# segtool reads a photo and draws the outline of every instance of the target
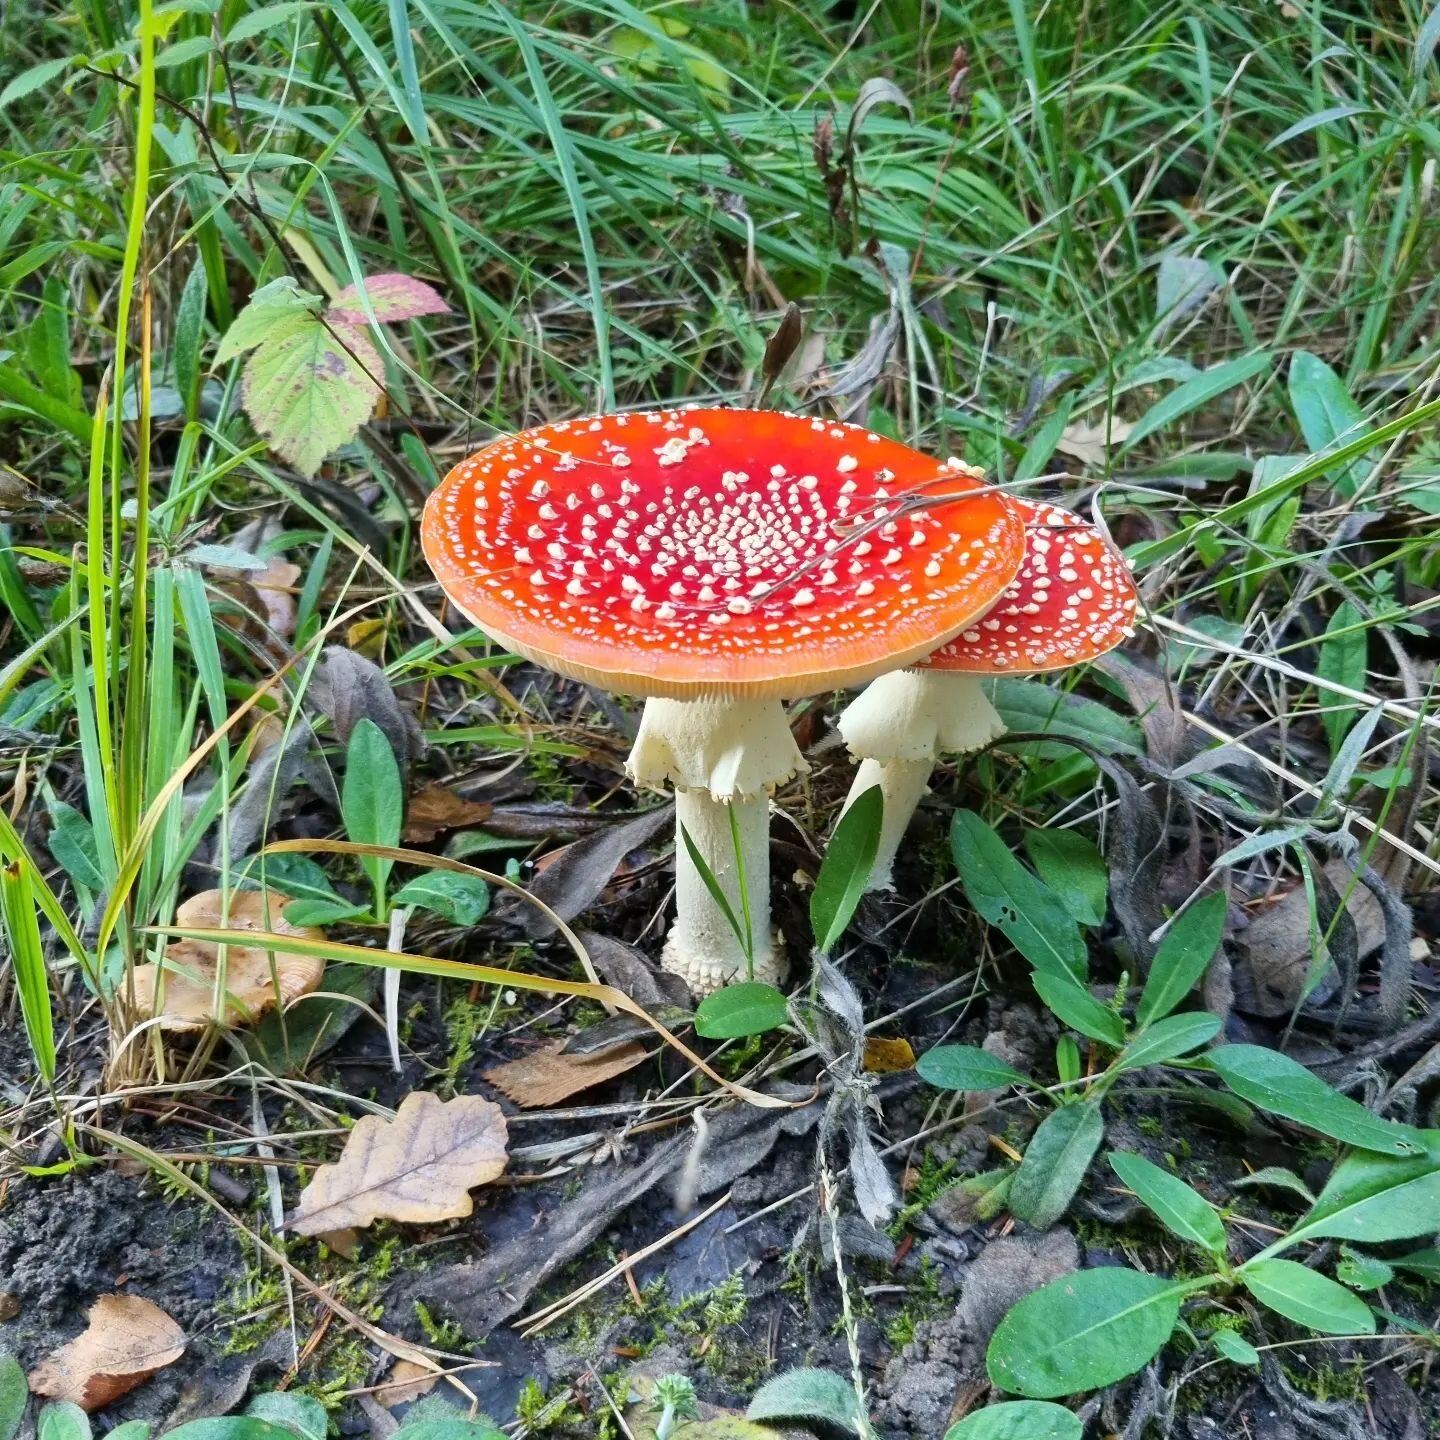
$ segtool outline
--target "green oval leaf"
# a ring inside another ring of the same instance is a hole
[[[326,1440],[328,1428],[328,1417],[324,1406],[312,1396],[296,1392],[263,1392],[254,1397],[246,1407],[245,1415],[282,1426],[304,1440]]]
[[[1018,1401],[991,1405],[968,1416],[946,1432],[944,1440],[1081,1440],[1082,1426],[1078,1418],[1064,1407],[1043,1401]]]
[[[723,1039],[744,1037],[775,1029],[787,1023],[788,1011],[785,996],[774,986],[762,982],[746,981],[729,985],[713,993],[700,1002],[695,1015],[695,1028],[700,1035],[709,1039]]]
[[[966,896],[981,918],[996,926],[1037,971],[1083,981],[1089,964],[1081,931],[1061,901],[1013,856],[1007,845],[979,815],[967,810],[958,810],[952,819],[951,849]]]
[[[1132,1038],[1115,1062],[1116,1071],[1132,1070],[1174,1059],[1200,1048],[1216,1035],[1223,1025],[1220,1018],[1207,1012],[1189,1012],[1160,1019]]]
[[[341,793],[341,812],[348,838],[354,842],[386,847],[399,845],[403,817],[404,793],[398,764],[389,740],[374,721],[365,716],[356,723],[347,743],[346,764]],[[377,891],[377,913],[384,908],[378,903],[394,861],[363,855],[359,861]]]
[[[1160,1351],[1174,1329],[1186,1287],[1139,1271],[1106,1267],[1064,1277],[1025,1297],[1006,1314],[987,1348],[987,1370],[996,1388],[1040,1400],[1103,1387],[1138,1371]]]
[[[1289,396],[1304,438],[1312,453],[1363,438],[1371,427],[1364,413],[1345,388],[1344,382],[1327,363],[1308,351],[1298,350],[1292,355],[1289,374]],[[1363,456],[1328,470],[1328,476],[1342,495],[1351,496],[1368,473],[1371,464]]]
[[[883,793],[878,785],[866,790],[849,805],[836,825],[826,849],[810,902],[811,925],[817,949],[828,955],[844,933],[866,889],[877,851],[883,817]]]
[[[1099,1106],[1091,1100],[1077,1104],[1064,1106],[1048,1115],[1036,1130],[1010,1186],[1008,1206],[1017,1217],[1042,1230],[1056,1222],[1067,1209],[1104,1137],[1104,1122]]]
[[[1336,1267],[1336,1276],[1340,1282],[1352,1289],[1362,1291],[1377,1290],[1394,1279],[1394,1269],[1390,1263],[1378,1257],[1342,1245]]]
[[[1082,1034],[1118,1050],[1124,1045],[1124,1025],[1119,1015],[1092,995],[1086,987],[1068,975],[1055,975],[1037,970],[1032,975],[1032,984],[1045,1005],[1063,1022]]]
[[[1025,848],[1041,880],[1060,900],[1075,920],[1084,925],[1097,926],[1104,923],[1108,892],[1108,871],[1103,857],[1093,841],[1076,830],[1033,828],[1025,833]]]
[[[1173,1011],[1198,983],[1220,946],[1228,903],[1225,893],[1216,892],[1194,903],[1177,918],[1162,938],[1151,965],[1137,1010],[1137,1023],[1143,1027]]]
[[[490,890],[486,882],[477,876],[445,871],[431,871],[418,876],[407,882],[392,898],[393,905],[417,906],[461,926],[472,926],[478,923],[489,910]]]
[[[1375,1333],[1375,1317],[1367,1304],[1335,1281],[1297,1262],[1283,1259],[1255,1260],[1237,1270],[1238,1276],[1255,1299],[1286,1318],[1321,1334],[1340,1335]]]
[[[1433,1232],[1440,1209],[1440,1130],[1415,1132],[1427,1148],[1420,1156],[1389,1158],[1362,1151],[1349,1155],[1336,1167],[1318,1199],[1288,1237],[1292,1245],[1322,1237],[1376,1243],[1413,1238]]]
[[[960,1045],[945,1045],[932,1048],[919,1057],[915,1068],[922,1078],[938,1088],[957,1091],[989,1091],[1011,1085],[1030,1085],[1029,1079],[1013,1067],[980,1048]]]
[[[822,1421],[847,1434],[860,1433],[864,1423],[853,1384],[836,1373],[816,1369],[796,1369],[784,1373],[767,1382],[755,1395],[745,1413],[745,1418],[754,1421]]]
[[[1223,1255],[1227,1247],[1226,1233],[1219,1215],[1206,1199],[1182,1180],[1138,1155],[1116,1152],[1107,1157],[1111,1166],[1122,1181],[1166,1228],[1183,1240],[1196,1245],[1217,1256]]]
[[[41,1409],[36,1422],[37,1440],[91,1440],[92,1429],[88,1416],[74,1402],[58,1401],[46,1405]]]
[[[1260,1365],[1260,1355],[1256,1347],[1237,1332],[1230,1329],[1220,1329],[1213,1332],[1210,1337],[1217,1351],[1226,1358],[1237,1364],[1252,1368]]]
[[[0,1353],[0,1440],[13,1440],[23,1420],[28,1400],[28,1389],[24,1371],[14,1356]]]
[[[1440,1249],[1428,1248],[1415,1251],[1391,1260],[1391,1265],[1398,1270],[1417,1275],[1433,1283],[1440,1283]]]
[[[1205,1057],[1233,1092],[1258,1107],[1292,1120],[1346,1144],[1391,1155],[1413,1155],[1424,1149],[1418,1131],[1378,1118],[1360,1104],[1340,1094],[1296,1061],[1265,1047],[1238,1044],[1218,1047]]]

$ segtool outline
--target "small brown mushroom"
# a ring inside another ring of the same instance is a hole
[[[221,946],[207,941],[177,940],[166,947],[164,965],[137,965],[133,977],[134,1008],[146,1019],[157,1016],[157,989],[161,1029],[190,1032],[218,1023],[227,1028],[249,1023],[279,1003],[283,1008],[318,988],[325,969],[324,959],[236,944],[227,946],[223,1018],[218,1013],[216,994]],[[177,907],[176,928],[215,928],[291,935],[309,940],[324,940],[323,930],[292,925],[282,917],[289,897],[267,890],[234,891],[227,893],[212,889],[193,896]]]

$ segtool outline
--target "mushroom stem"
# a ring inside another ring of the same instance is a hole
[[[910,821],[920,801],[927,792],[934,762],[928,760],[892,760],[884,762],[868,758],[861,761],[842,810],[842,816],[862,793],[878,785],[882,791],[883,816],[875,858],[866,889],[872,891],[893,889],[893,862]]]
[[[662,955],[665,968],[682,976],[696,995],[704,995],[735,979],[752,978],[773,983],[784,977],[784,959],[770,927],[768,824],[768,792],[808,766],[793,741],[781,702],[771,699],[681,701],[648,699],[626,770],[637,783],[653,788],[674,784],[677,810],[676,879],[677,918]],[[684,841],[682,825],[743,926],[741,874],[750,915],[751,958],[707,886]],[[734,804],[735,834],[730,824]]]
[[[682,975],[696,994],[706,994],[733,980],[753,979],[775,983],[783,975],[783,963],[771,932],[769,885],[769,799],[763,794],[720,802],[702,788],[676,791],[676,919],[662,955],[664,967]],[[748,913],[750,952],[711,893],[685,842],[686,833],[726,898],[743,933]],[[736,829],[731,827],[732,806]]]
[[[862,761],[846,801],[846,809],[862,793],[878,783],[882,789],[885,818],[867,890],[892,889],[893,861],[916,808],[926,792],[931,771],[941,753],[963,753],[983,748],[1004,733],[1006,726],[982,690],[977,675],[955,671],[921,669],[892,672],[873,682],[841,715],[836,725],[853,756]]]

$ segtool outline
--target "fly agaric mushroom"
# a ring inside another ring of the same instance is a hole
[[[318,988],[325,969],[324,959],[232,943],[226,949],[223,1010],[216,1007],[216,987],[220,964],[219,945],[209,941],[177,940],[166,947],[163,967],[153,964],[138,965],[133,972],[135,1010],[143,1017],[158,1019],[161,1029],[191,1032],[217,1023],[227,1028],[251,1022],[278,1003],[282,1009]],[[262,890],[230,892],[226,914],[226,892],[211,889],[191,897],[176,908],[175,925],[181,929],[226,928],[237,931],[264,931],[311,940],[324,940],[324,930],[287,923],[281,912],[290,899],[276,892]]]
[[[662,962],[701,995],[737,977],[777,980],[784,974],[769,922],[768,793],[805,767],[780,702],[857,684],[928,654],[993,604],[1019,568],[1025,538],[1017,510],[957,464],[949,467],[857,426],[770,411],[675,409],[555,423],[494,443],[452,469],[427,503],[420,536],[429,564],[452,602],[494,640],[555,672],[647,700],[626,771],[641,786],[675,786],[677,819],[738,916],[748,898],[750,955],[716,902],[677,829],[676,916]],[[905,495],[941,481],[945,494],[918,506]]]
[[[939,756],[982,749],[1005,732],[1005,724],[980,687],[981,676],[1050,672],[1096,659],[1132,633],[1137,595],[1124,557],[1096,528],[1068,510],[1011,498],[1026,522],[1027,540],[1023,565],[996,605],[917,667],[890,672],[872,684],[840,715],[837,726],[852,755],[861,761],[845,806],[878,783],[883,795],[882,832],[867,889],[891,889],[893,860]]]

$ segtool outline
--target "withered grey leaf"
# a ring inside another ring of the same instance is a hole
[[[762,360],[762,375],[767,390],[779,376],[801,341],[804,329],[802,313],[798,305],[791,301],[787,307],[776,329],[767,341]]]
[[[309,690],[309,699],[331,720],[338,739],[344,744],[361,718],[368,718],[380,728],[390,743],[403,772],[425,751],[424,737],[413,715],[400,703],[384,671],[371,660],[342,646],[330,646],[323,651]]]
[[[524,1308],[532,1294],[543,1282],[581,1253],[628,1207],[653,1192],[683,1159],[689,1140],[677,1139],[661,1145],[648,1156],[597,1179],[594,1171],[578,1193],[557,1207],[538,1213],[534,1227],[491,1249],[479,1261],[437,1266],[402,1285],[395,1313],[409,1313],[411,1297],[418,1298],[454,1317],[471,1340],[479,1340]]]
[[[599,830],[553,853],[545,867],[537,874],[526,888],[566,922],[589,908],[606,888],[625,856],[646,844],[667,822],[673,821],[673,806],[667,804]],[[552,932],[554,924],[542,912],[515,896],[506,896],[494,907],[498,916],[521,927],[531,938],[541,938]]]
[[[668,1008],[691,1009],[692,1001],[685,981],[677,975],[654,967],[634,948],[620,941],[592,930],[582,930],[578,934],[602,978],[647,1010],[658,1011]]]

